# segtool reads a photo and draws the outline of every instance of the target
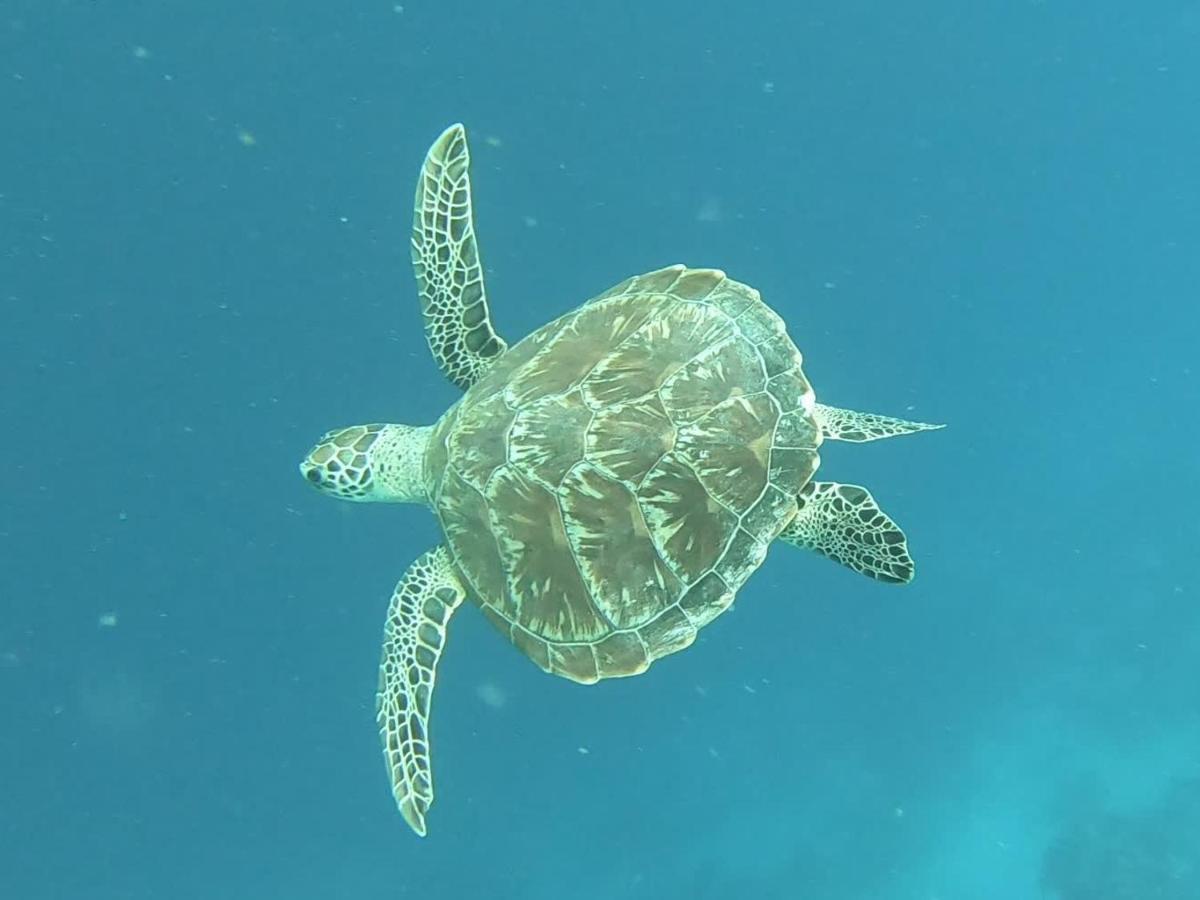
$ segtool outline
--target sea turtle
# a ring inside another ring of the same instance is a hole
[[[453,125],[431,145],[418,181],[411,249],[428,344],[443,373],[466,393],[433,425],[363,424],[327,433],[300,464],[303,476],[322,491],[350,501],[424,502],[434,510],[446,540],[413,562],[395,589],[387,615],[377,698],[377,717],[393,794],[405,821],[422,836],[433,795],[427,717],[450,616],[469,597],[504,635],[542,669],[580,683],[643,673],[655,660],[690,646],[701,628],[727,609],[776,538],[823,554],[881,582],[906,583],[915,573],[903,533],[862,487],[813,480],[822,440],[866,441],[939,427],[818,405],[783,323],[754,290],[716,270],[674,266],[629,278],[508,347],[493,328],[473,224],[468,146],[463,126]]]

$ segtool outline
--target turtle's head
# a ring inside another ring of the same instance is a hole
[[[431,428],[391,424],[372,424],[343,428],[326,433],[299,466],[304,478],[324,493],[346,500],[365,502],[427,502],[422,476],[422,463]]]

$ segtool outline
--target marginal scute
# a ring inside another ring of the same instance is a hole
[[[634,631],[615,632],[596,645],[595,652],[599,675],[603,677],[621,677],[639,674],[649,666],[650,662],[645,645]]]
[[[756,537],[739,528],[735,533],[723,558],[717,565],[716,569],[723,579],[727,583],[735,590],[739,589],[752,572],[760,565],[766,555],[767,545]]]
[[[769,378],[789,371],[798,371],[801,362],[799,354],[786,334],[779,333],[756,345]]]
[[[786,411],[780,418],[777,425],[775,439],[776,448],[793,448],[810,451],[815,451],[821,443],[819,428],[811,414],[800,406]],[[778,403],[780,400],[779,395],[772,392]],[[787,409],[781,401],[780,408]]]
[[[763,304],[754,304],[746,307],[742,313],[735,320],[737,328],[747,340],[756,345],[760,344],[777,335],[785,332],[782,321]]]
[[[742,517],[742,527],[763,542],[774,540],[790,520],[796,507],[795,493],[785,493],[774,485],[768,485],[759,501]]]
[[[805,396],[811,394],[811,388],[800,370],[796,368],[785,371],[771,378],[767,383],[767,391],[774,397],[783,411],[788,412],[795,410],[805,410],[805,414],[811,418],[811,412],[805,409]]]
[[[817,454],[811,450],[775,446],[772,450],[770,467],[768,475],[770,483],[792,499],[809,482],[816,471],[819,461]]]
[[[675,294],[675,286],[687,270],[682,265],[675,265],[651,272],[636,276],[630,290],[642,294]]]
[[[758,291],[744,284],[730,279],[726,279],[719,290],[711,297],[710,302],[720,310],[731,318],[736,319],[742,315],[746,310],[761,305],[761,298]]]
[[[507,631],[501,627],[502,632],[511,638],[515,646],[524,653],[540,667],[547,672],[551,671],[551,664],[549,646],[547,642],[519,626],[511,626]]]
[[[671,289],[671,293],[682,301],[693,302],[708,300],[717,288],[728,281],[724,273],[714,269],[689,269],[682,272],[675,282]]]
[[[692,623],[698,628],[707,624],[727,609],[733,600],[734,592],[716,572],[709,572],[688,590],[681,599],[680,606]]]
[[[637,281],[638,276],[632,276],[607,289],[585,302],[585,305],[595,304],[615,296],[623,295],[630,293],[631,289]]]
[[[695,625],[690,621],[685,613],[676,605],[668,608],[654,620],[638,630],[639,635],[654,659],[683,649],[693,643],[697,633]]]
[[[600,680],[594,648],[590,645],[578,644],[556,644],[549,641],[548,648],[551,671],[580,683],[590,684]]]

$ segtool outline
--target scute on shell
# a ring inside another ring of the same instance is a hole
[[[761,564],[768,546],[795,514],[795,496],[817,469],[820,433],[813,419],[811,390],[781,320],[747,287],[714,270],[671,268],[630,278],[530,335],[500,356],[435,429],[424,472],[453,560],[491,621],[542,668],[581,682],[642,672],[657,658],[692,644],[699,629],[726,609],[745,580]]]

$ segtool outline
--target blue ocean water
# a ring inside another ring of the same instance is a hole
[[[1196,900],[1200,894],[1200,614],[1195,581],[1200,240],[1200,3],[931,2],[443,3],[113,3],[102,0],[3,0],[0,9],[0,414],[7,435],[0,517],[0,897],[27,900],[494,898],[921,900]],[[787,321],[822,401],[950,424],[945,431],[871,445],[827,444],[821,476],[865,484],[907,531],[920,571],[911,587],[889,588],[782,545],[694,646],[637,677],[586,688],[543,675],[469,608],[454,617],[432,717],[437,795],[426,840],[414,838],[392,806],[378,749],[373,704],[383,612],[394,580],[438,538],[432,515],[418,507],[339,506],[306,486],[295,464],[324,429],[364,421],[432,422],[457,396],[428,357],[406,250],[414,176],[430,140],[456,120],[472,134],[477,222],[496,323],[512,340],[630,274],[677,262],[722,268],[755,286]]]

